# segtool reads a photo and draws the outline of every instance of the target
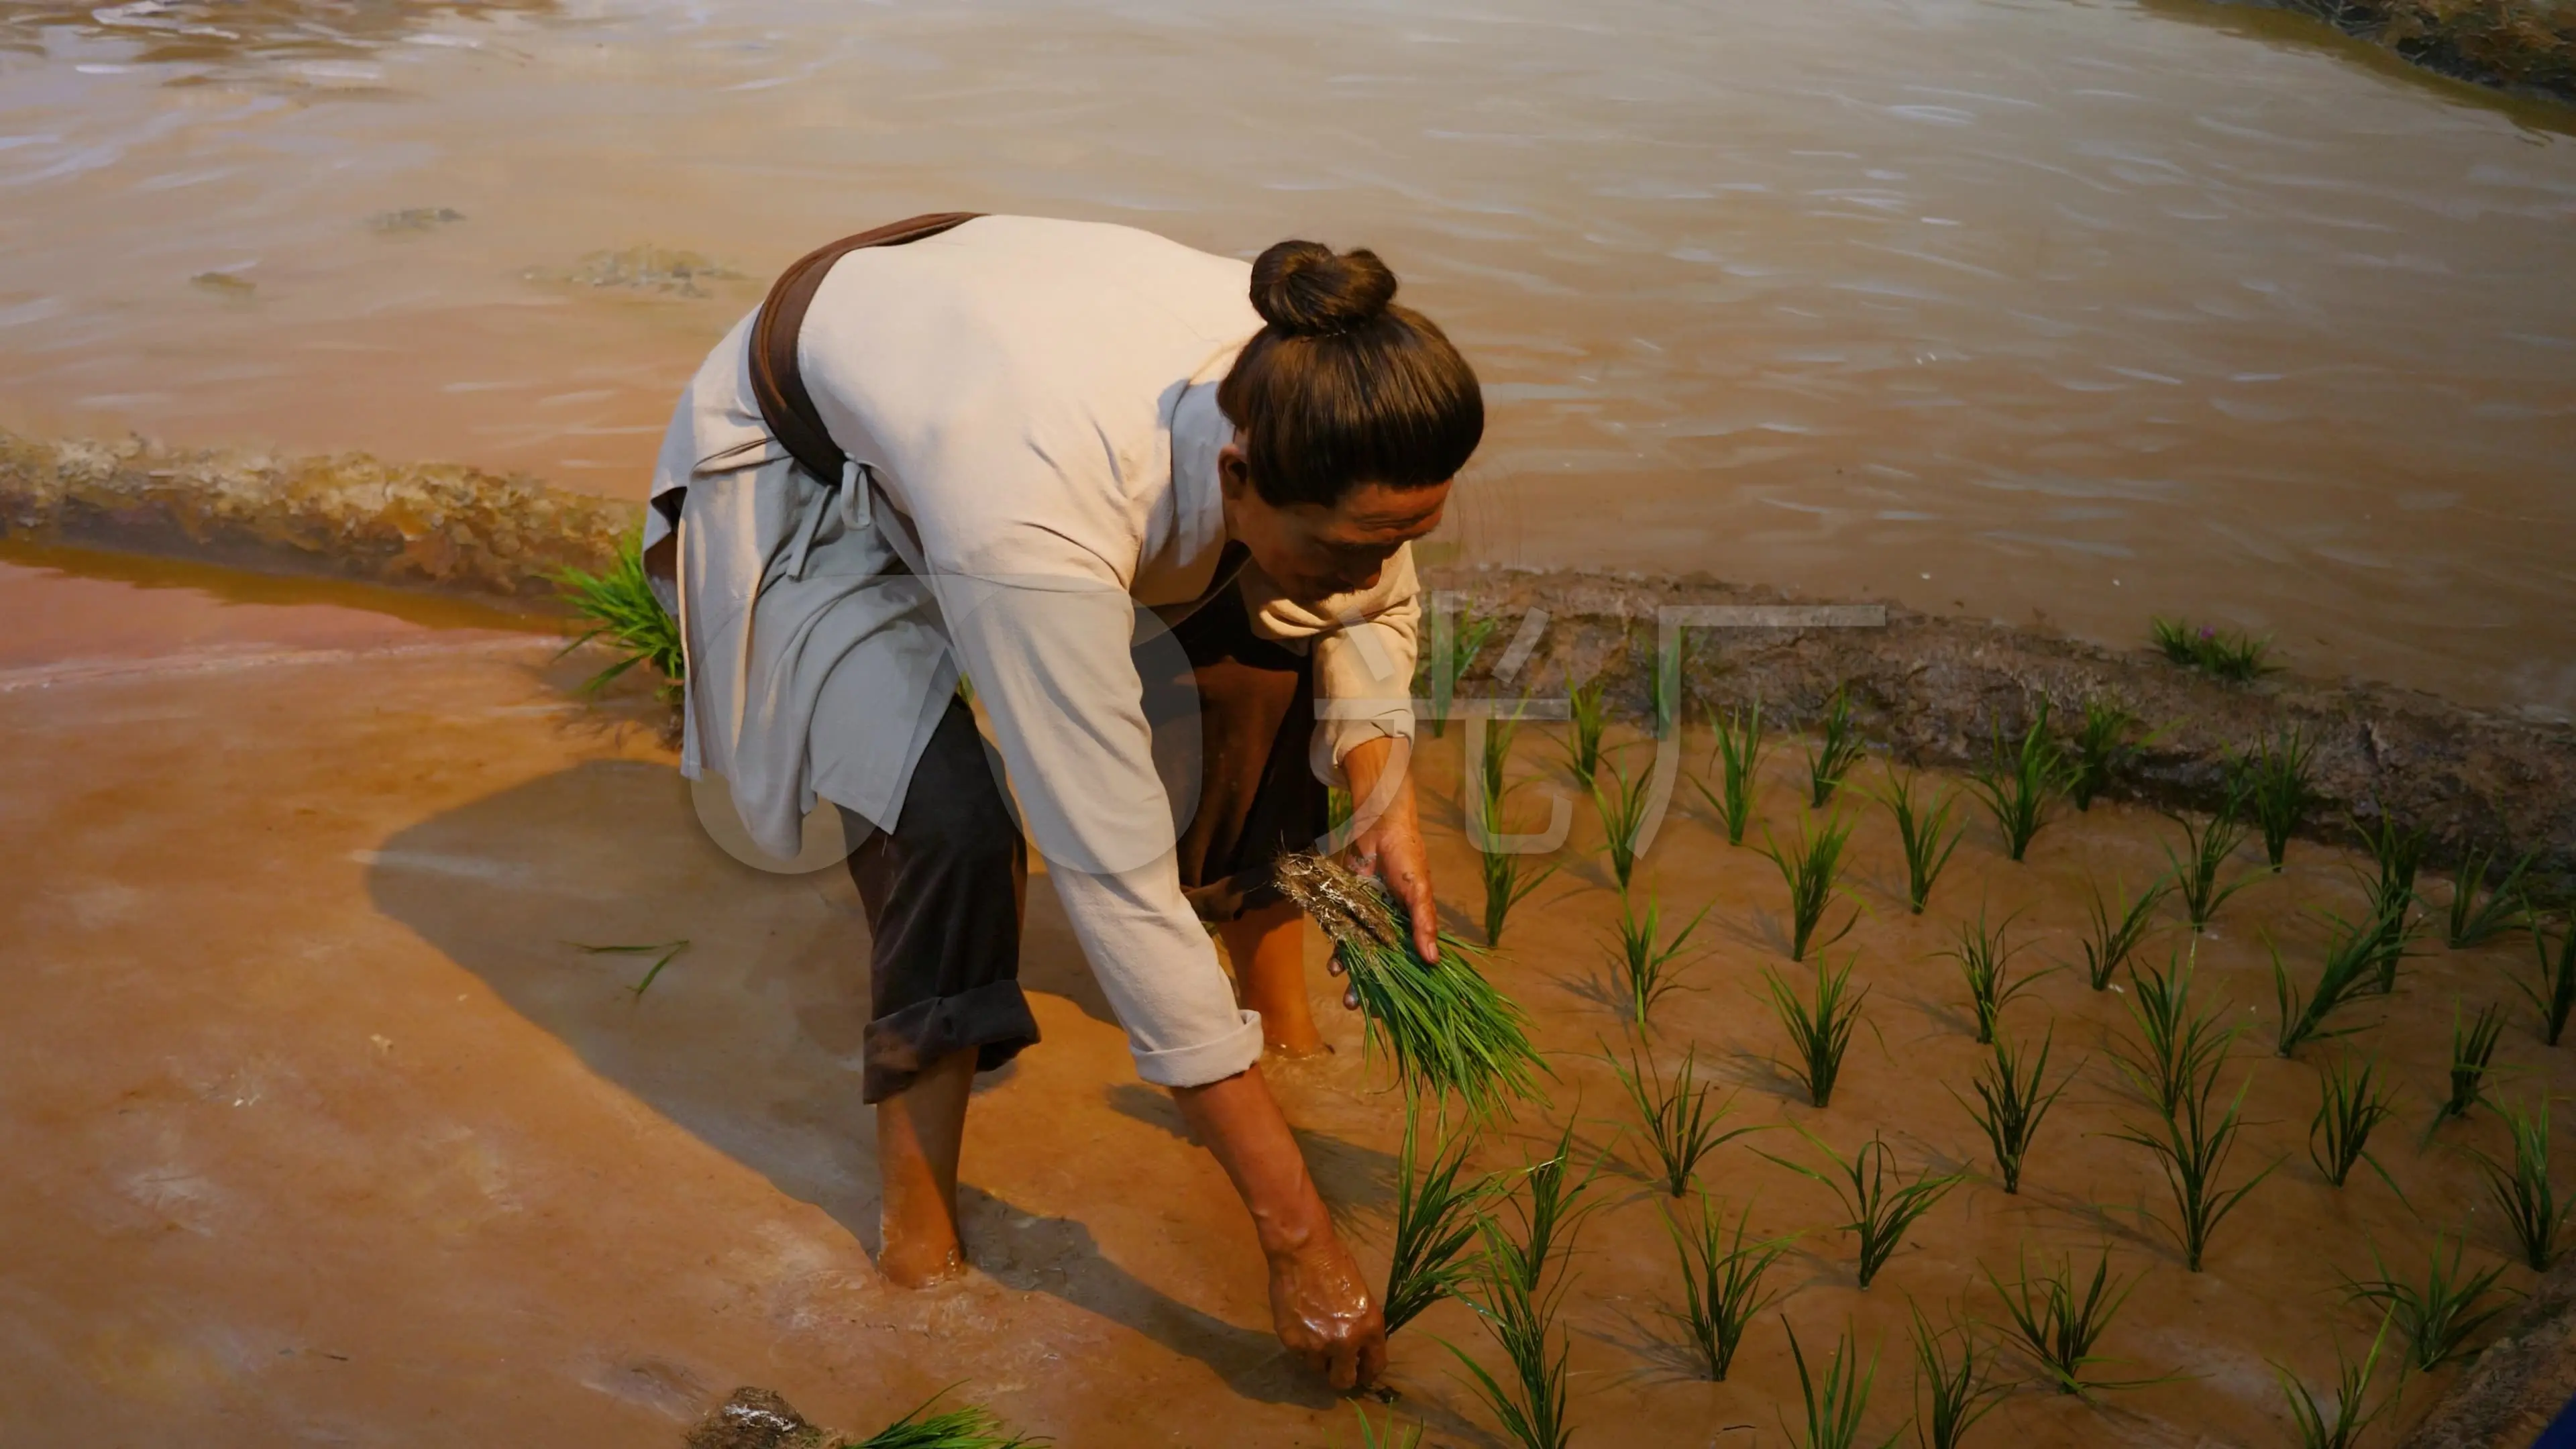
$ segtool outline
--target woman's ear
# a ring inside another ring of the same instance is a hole
[[[1253,493],[1247,458],[1238,443],[1228,443],[1221,448],[1217,458],[1217,471],[1223,495],[1229,502],[1245,502]]]

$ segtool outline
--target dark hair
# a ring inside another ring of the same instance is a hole
[[[1243,434],[1251,482],[1272,505],[1309,503],[1333,506],[1350,487],[1367,481],[1405,489],[1449,481],[1464,465],[1481,439],[1484,417],[1480,387],[1470,366],[1435,324],[1410,308],[1392,304],[1397,279],[1374,253],[1363,249],[1338,254],[1320,243],[1290,239],[1266,249],[1252,265],[1250,296],[1266,325],[1244,348],[1218,390],[1219,407]]]

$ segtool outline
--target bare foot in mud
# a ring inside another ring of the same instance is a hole
[[[881,1275],[897,1287],[919,1291],[963,1277],[967,1267],[961,1245],[952,1233],[904,1231],[891,1222],[881,1224],[882,1248],[876,1261]]]

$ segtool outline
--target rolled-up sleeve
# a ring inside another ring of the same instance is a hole
[[[1126,1032],[1140,1073],[1148,1082],[1177,1087],[1201,1085],[1237,1074],[1256,1062],[1263,1045],[1258,1015],[1239,1007],[1208,936],[1183,895],[1178,876],[1172,808],[1155,757],[1131,643],[1135,605],[1118,582],[1076,550],[1062,550],[1057,569],[1006,576],[933,575],[952,644],[991,722],[1032,842],[1044,860],[1082,950]]]
[[[1254,601],[1257,632],[1277,640],[1312,639],[1319,721],[1311,765],[1320,780],[1337,783],[1342,759],[1354,746],[1378,738],[1412,739],[1416,730],[1411,698],[1421,610],[1419,585],[1409,543],[1390,558],[1374,588],[1328,599],[1317,605],[1300,605],[1266,592]]]

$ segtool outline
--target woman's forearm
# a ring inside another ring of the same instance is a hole
[[[1203,1086],[1172,1089],[1176,1100],[1195,1137],[1218,1159],[1249,1211],[1263,1251],[1272,1257],[1299,1252],[1330,1232],[1328,1215],[1284,1116],[1256,1066],[1241,1073]]]

